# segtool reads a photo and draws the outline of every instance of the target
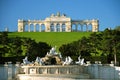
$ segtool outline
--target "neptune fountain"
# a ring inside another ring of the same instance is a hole
[[[48,53],[47,51],[47,55],[46,53],[45,57],[41,58],[40,57],[36,57],[36,60],[31,62],[29,60],[28,62],[28,57],[26,56],[24,60],[23,58],[23,62],[22,65],[30,65],[28,66],[33,65],[40,65],[38,66],[45,65],[70,65],[72,63],[73,59],[69,56],[66,57],[64,62],[62,59],[62,55],[61,54],[56,52],[56,48],[54,47],[52,47]],[[79,64],[79,62],[76,63]]]
[[[85,74],[83,70],[84,66],[83,67],[84,63],[84,59],[81,59],[81,56],[78,57],[78,61],[75,61],[74,65],[73,62],[74,62],[73,59],[69,56],[67,56],[64,61],[63,58],[61,54],[57,52],[56,51],[56,47],[52,47],[49,52],[46,53],[45,57],[39,58],[41,57],[36,57],[36,60],[31,62],[29,60],[28,62],[27,55],[24,60],[23,58],[23,62],[20,68],[20,69],[22,72],[17,75],[17,79],[20,80],[72,80],[81,79],[85,79],[89,80],[90,77],[89,74]]]

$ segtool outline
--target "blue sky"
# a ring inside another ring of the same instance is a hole
[[[57,12],[64,13],[69,17],[70,17],[75,20],[94,19],[98,19],[100,22],[99,28],[102,32],[105,28],[110,27],[113,29],[117,26],[120,26],[120,0],[0,0],[0,31],[3,31],[7,26],[9,29],[9,31],[17,31],[17,23],[18,19],[26,19],[24,20],[32,19],[30,20],[39,19],[45,19],[45,18],[50,16],[52,13],[56,14]]]

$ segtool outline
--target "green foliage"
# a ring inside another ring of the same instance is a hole
[[[120,31],[120,26],[116,26],[115,29],[116,30]]]
[[[74,60],[80,55],[86,59],[84,60],[92,60],[90,61],[100,60],[105,63],[108,62],[109,62],[114,59],[115,59],[115,62],[120,59],[120,39],[119,34],[120,36],[120,31],[118,30],[112,30],[106,29],[105,31],[101,32],[93,32],[95,33],[87,32],[50,32],[24,32],[20,33],[16,32],[15,33],[11,33],[5,34],[7,33],[1,33],[0,36],[1,41],[0,42],[0,54],[1,56],[7,53],[17,56],[21,56],[22,54],[23,53],[27,55],[31,61],[36,59],[35,58],[38,56],[43,57],[48,52],[51,47],[52,46],[57,46],[57,47],[63,56],[63,57],[67,56],[71,56]],[[50,44],[51,46],[49,46]],[[94,53],[94,57],[93,55]]]
[[[0,35],[0,39],[4,41],[1,41],[0,44],[0,57],[6,57],[4,56],[9,57],[17,57],[16,61],[17,59],[19,62],[19,57],[22,56],[24,56],[26,55],[23,55],[23,53],[27,55],[25,56],[28,56],[29,60],[31,61],[36,60],[34,59],[38,56],[41,57],[45,56],[47,52],[48,52],[51,47],[51,45],[50,47],[47,43],[43,42],[38,42],[38,43],[34,40],[30,39],[32,38],[19,37],[13,36],[15,37],[8,37],[7,34],[9,33],[5,33],[3,31]]]
[[[99,56],[96,56],[98,53],[100,58],[100,56],[103,56],[107,58],[102,58],[107,60],[103,61],[105,64],[105,62],[109,62],[114,59],[115,63],[117,62],[117,58],[120,58],[117,56],[120,56],[120,38],[119,34],[120,36],[120,31],[116,30],[112,30],[106,29],[105,31],[97,33],[93,33],[88,37],[83,37],[77,41],[75,41],[71,43],[62,45],[59,49],[61,53],[65,56],[71,56],[75,58],[75,56],[79,56],[80,55],[85,58],[86,57],[88,56],[89,57],[92,55],[90,54],[95,54],[94,58],[95,57],[97,57]],[[102,61],[101,58],[100,60]]]
[[[9,39],[8,38],[8,33],[7,32],[3,32],[1,33],[0,34],[0,57],[2,57],[4,55],[6,55],[4,54],[8,52],[8,45],[7,47]]]

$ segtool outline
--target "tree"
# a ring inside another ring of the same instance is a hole
[[[25,55],[29,57],[27,58],[31,61],[35,60],[35,59],[37,56],[42,57],[44,57],[49,50],[50,50],[51,46],[50,47],[47,43],[43,42],[37,42],[39,43],[35,42],[36,41],[29,38],[24,38],[23,43],[25,51],[23,51],[27,54]]]
[[[92,33],[88,39],[89,41],[89,43],[91,47],[90,48],[90,52],[95,54],[96,57],[96,54],[100,53],[98,52],[100,44],[100,41],[103,39],[101,38],[102,34],[100,32],[99,34],[95,32],[93,33]]]
[[[51,48],[52,47],[48,45],[48,44],[44,42],[40,42],[36,44],[38,45],[36,47],[38,48],[36,48],[38,52],[38,56],[40,57],[44,57],[46,54]]]
[[[7,46],[9,40],[8,39],[8,32],[2,32],[0,36],[0,40],[1,38],[0,42],[3,46]]]
[[[8,47],[9,50],[8,51],[9,56],[16,56],[18,58],[20,56],[22,56],[22,41],[20,37],[16,37],[14,38],[9,38],[9,42]]]
[[[119,52],[120,54],[119,46],[120,48],[120,39],[119,34],[120,36],[120,31],[116,30],[112,30],[106,29],[103,33],[102,39],[101,42],[101,49],[105,54],[106,52],[106,54],[109,58],[109,55],[114,55],[114,60],[116,66],[117,63],[117,56]]]
[[[70,44],[64,45],[66,44],[62,45],[59,49],[60,53],[61,51],[62,56],[65,56],[63,57],[67,56],[71,56],[70,51]]]
[[[32,61],[35,59],[36,55],[35,47],[37,43],[36,44],[35,40],[33,40],[30,38],[24,38],[23,41],[24,51],[23,51],[26,55],[27,57],[28,55],[28,59]]]
[[[115,30],[120,31],[120,26],[116,26],[115,29]]]
[[[74,56],[78,57],[80,55],[84,57],[85,56],[90,56],[90,47],[88,39],[85,37],[83,37],[83,38],[77,41],[75,41],[71,43],[64,45],[62,45],[59,49],[59,50],[63,56],[69,56],[73,57]]]
[[[8,42],[9,44],[8,33],[6,32],[1,32],[0,35],[0,56],[1,58],[3,54],[4,56],[8,51]]]
[[[117,53],[120,53],[120,49],[119,51],[120,45],[120,39],[119,34],[120,36],[120,31],[114,30],[113,29],[112,34],[111,43],[113,51],[114,57],[115,65],[117,65]]]
[[[85,57],[86,56],[90,56],[90,47],[91,49],[89,42],[89,41],[86,37],[82,37],[81,40],[78,40],[78,45],[77,43],[78,47],[77,45],[78,52],[79,52],[81,56]]]

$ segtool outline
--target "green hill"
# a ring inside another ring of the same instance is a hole
[[[17,37],[15,36],[24,37],[28,37],[33,39],[38,42],[41,41],[41,42],[45,42],[52,46],[56,46],[59,47],[63,44],[65,44],[69,43],[73,41],[77,41],[79,39],[84,36],[86,36],[86,37],[90,35],[91,32],[15,32],[7,34],[10,36],[8,37]]]

